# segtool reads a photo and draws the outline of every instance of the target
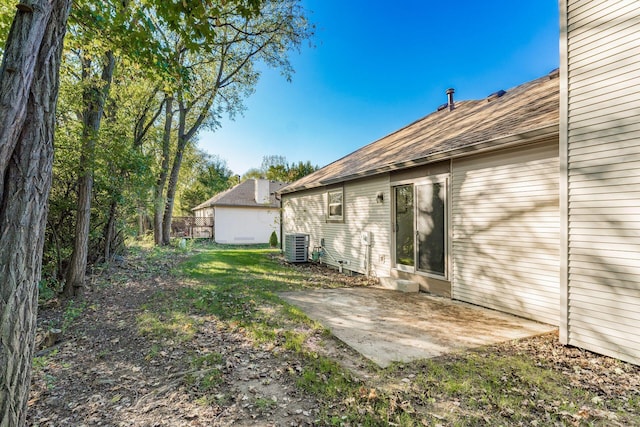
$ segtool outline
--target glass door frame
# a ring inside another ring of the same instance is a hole
[[[415,246],[416,240],[415,229],[416,231],[415,206],[415,180],[404,181],[391,183],[392,207],[392,256],[394,268],[398,270],[413,273],[415,272],[416,250]],[[404,264],[398,263],[397,236],[398,231],[397,214],[397,201],[396,188],[411,185],[413,201],[412,205],[413,213],[412,223],[413,245],[413,265]]]
[[[444,173],[430,176],[390,182],[391,192],[391,242],[392,266],[397,270],[421,275],[431,277],[442,280],[449,280],[450,252],[450,212],[449,199],[450,173]],[[444,184],[444,248],[445,253],[444,258],[444,275],[439,274],[418,269],[419,244],[417,231],[418,227],[418,195],[417,186],[439,183]],[[397,258],[397,214],[396,193],[395,188],[400,186],[411,185],[413,190],[413,235],[414,239],[413,248],[414,255],[413,260],[413,265],[399,264]]]

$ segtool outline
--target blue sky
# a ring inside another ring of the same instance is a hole
[[[323,166],[436,110],[437,106],[446,102],[445,90],[453,86],[457,100],[482,98],[500,89],[507,89],[541,76],[558,67],[559,23],[557,0],[516,1],[512,0],[466,0],[450,1],[408,0],[393,2],[377,0],[303,0],[304,4],[317,28],[313,48],[304,46],[301,53],[293,53],[291,59],[296,72],[291,83],[287,81],[275,70],[265,70],[255,92],[246,102],[246,111],[233,121],[224,120],[219,130],[201,133],[199,148],[223,158],[234,173],[242,174],[251,168],[260,166],[263,156],[282,155],[290,162],[307,161]]]

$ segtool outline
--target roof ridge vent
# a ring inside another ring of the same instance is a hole
[[[489,102],[490,102],[501,97],[507,93],[505,90],[499,90],[491,94],[486,98],[488,103]]]
[[[446,104],[443,104],[437,107],[437,111],[441,111],[448,108],[448,103],[444,103]]]
[[[548,73],[549,79],[554,79],[558,77],[559,75],[559,68],[557,68]]]

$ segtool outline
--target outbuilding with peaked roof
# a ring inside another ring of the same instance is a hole
[[[270,235],[275,231],[280,242],[280,202],[276,197],[275,193],[283,187],[285,183],[260,179],[248,179],[230,189],[220,193],[192,209],[196,217],[209,217],[214,219],[213,224],[214,235],[201,237],[213,237],[217,243],[234,244],[255,244],[268,243]]]
[[[558,157],[559,107],[558,71],[505,91],[498,91],[484,99],[456,102],[452,98],[438,110],[379,140],[372,143],[281,189],[283,214],[283,233],[308,234],[312,257],[341,269],[379,277],[387,284],[416,283],[422,290],[556,325],[559,321],[559,161]]]

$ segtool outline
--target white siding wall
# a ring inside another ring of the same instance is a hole
[[[561,68],[563,83],[561,146],[565,165],[563,205],[566,216],[564,225],[567,235],[563,257],[563,296],[566,306],[561,332],[563,342],[640,364],[640,60],[640,2],[632,0],[615,1],[595,0],[570,0],[561,2],[562,19]]]
[[[238,244],[251,244],[268,243],[270,235],[275,230],[280,242],[280,228],[279,223],[280,213],[278,209],[241,208],[226,207],[215,207],[215,240],[217,243]]]
[[[301,233],[311,235],[310,247],[319,246],[319,241],[325,219],[324,207],[326,203],[326,191],[321,188],[292,194],[286,194],[282,196],[283,224],[283,234]],[[282,239],[284,244],[286,239]]]
[[[558,324],[559,294],[559,249],[558,146],[555,142],[536,145],[453,161],[452,168],[452,209],[453,239],[452,250],[453,268],[452,297],[461,300],[553,324]]]
[[[386,175],[344,184],[344,222],[326,222],[327,198],[326,188],[307,191],[283,196],[283,234],[296,233],[310,234],[310,250],[319,245],[323,238],[327,254],[321,261],[338,267],[338,261],[346,261],[343,268],[364,274],[368,272],[365,260],[369,259],[369,273],[376,277],[389,276],[390,266],[390,245],[389,241],[390,211],[389,177]],[[360,238],[363,231],[371,232],[371,247],[367,249]],[[376,194],[383,191],[384,197],[383,203],[376,203]]]

